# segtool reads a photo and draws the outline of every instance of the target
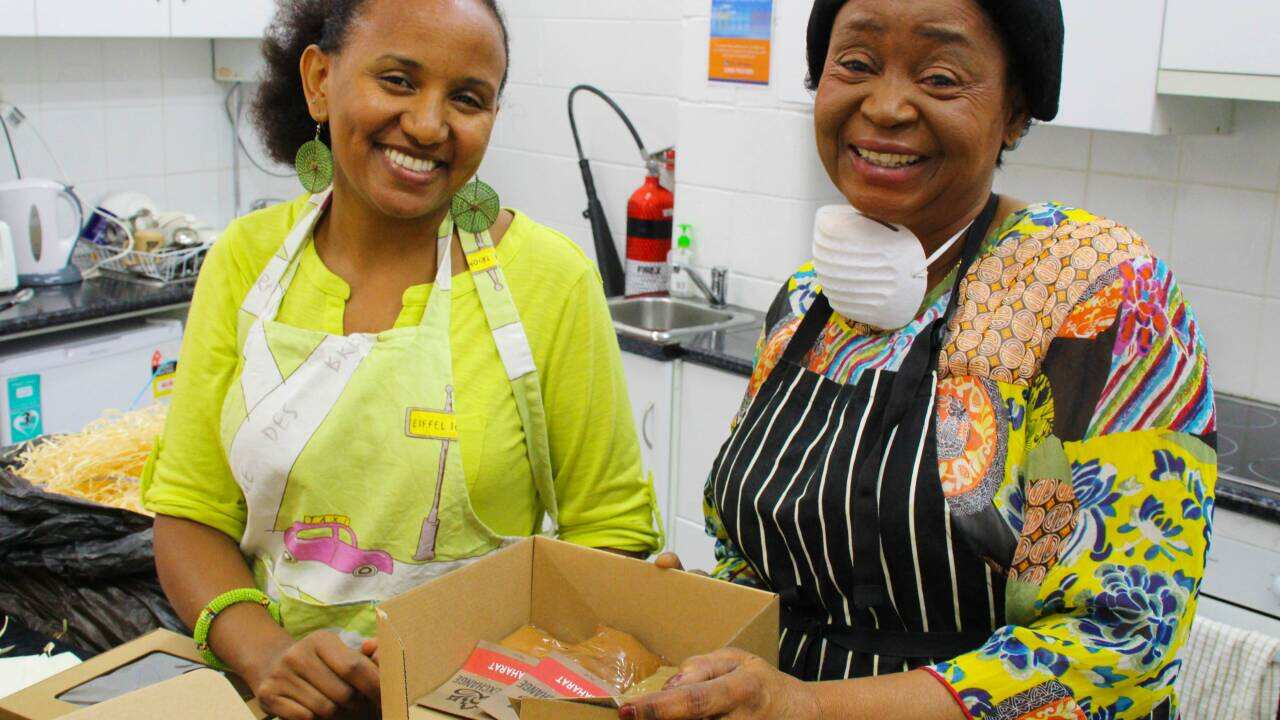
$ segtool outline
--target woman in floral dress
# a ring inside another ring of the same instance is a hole
[[[770,310],[746,400],[706,485],[707,529],[718,538],[715,577],[778,592],[784,605],[778,664],[731,650],[689,660],[667,690],[622,709],[624,718],[1143,718],[1177,718],[1178,649],[1189,633],[1210,539],[1216,471],[1214,398],[1201,330],[1171,272],[1133,229],[1084,210],[1052,202],[1028,203],[990,193],[999,157],[1025,133],[1029,118],[1052,119],[1058,106],[1063,30],[1058,0],[919,0],[817,0],[808,33],[818,150],[830,177],[857,213],[844,216],[859,231],[844,234],[819,212],[814,261],[788,279]],[[879,268],[869,233],[889,244],[912,238],[928,272],[915,315],[884,323],[894,292],[892,267]]]

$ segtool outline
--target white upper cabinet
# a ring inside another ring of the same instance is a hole
[[[34,35],[36,30],[35,19],[35,0],[0,0],[0,29],[0,36],[29,36]]]
[[[176,37],[257,38],[262,36],[275,8],[273,0],[171,0],[171,36]]]
[[[33,35],[59,37],[183,37],[206,38],[261,38],[275,9],[275,0],[0,0],[0,17],[6,18],[0,25],[0,35]],[[10,17],[16,18],[17,22],[10,22]]]
[[[41,36],[64,37],[168,37],[170,30],[170,0],[36,0],[36,31]]]
[[[1277,25],[1280,21],[1280,3],[1275,0],[1233,0],[1229,3],[1205,3],[1201,0],[1168,0],[1159,85],[1160,92],[1167,94],[1280,102],[1280,45]]]
[[[1168,0],[1164,34],[1164,44],[1161,67],[1170,70],[1280,76],[1280,3],[1275,0],[1233,0],[1229,3],[1207,3],[1202,0]]]
[[[1160,97],[1157,91],[1166,0],[1064,0],[1063,9],[1067,29],[1060,113],[1054,124],[1090,129],[1150,134],[1214,132],[1224,130],[1230,118],[1228,104],[1215,101]]]

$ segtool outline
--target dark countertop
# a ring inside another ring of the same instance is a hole
[[[1216,488],[1216,505],[1226,510],[1280,523],[1280,409],[1220,395],[1218,399],[1219,421],[1219,478]],[[742,330],[702,334],[675,346],[660,346],[641,340],[619,336],[622,350],[661,361],[677,359],[744,376],[750,376],[759,332],[758,327]]]
[[[676,344],[663,345],[619,333],[618,338],[621,349],[626,352],[659,361],[669,361],[679,359],[746,377],[751,374],[756,345],[759,337],[760,328],[751,327],[737,330],[706,332]]]
[[[54,331],[63,327],[116,320],[182,306],[190,302],[194,289],[194,282],[190,281],[156,286],[104,276],[65,286],[36,289],[34,297],[26,303],[0,312],[0,341]]]

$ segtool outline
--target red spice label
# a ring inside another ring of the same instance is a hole
[[[535,665],[523,661],[520,656],[509,651],[499,652],[486,648],[487,643],[482,643],[473,653],[463,667],[461,671],[501,682],[505,685],[512,685],[526,673],[534,669]]]
[[[481,709],[483,704],[496,696],[501,697],[503,692],[523,677],[538,664],[536,659],[491,643],[481,641],[462,668],[447,682],[419,702],[422,706],[445,712],[455,716],[480,720],[489,720],[490,716]]]
[[[611,693],[595,681],[583,670],[572,668],[554,656],[543,660],[530,674],[537,679],[549,686],[563,697],[591,698],[596,697],[608,697]]]
[[[512,705],[512,701],[527,698],[556,699],[610,698],[614,693],[606,689],[606,683],[593,675],[566,657],[553,653],[515,683],[504,690],[501,694],[485,699],[479,706],[496,720],[518,720],[519,716]]]

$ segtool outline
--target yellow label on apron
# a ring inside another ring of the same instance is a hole
[[[474,274],[485,272],[496,267],[498,263],[496,249],[492,248],[480,248],[474,253],[467,255],[467,260],[470,272]]]
[[[459,436],[456,418],[453,414],[442,412],[412,408],[408,410],[406,422],[406,433],[409,437],[425,439],[431,439],[455,441]]]

